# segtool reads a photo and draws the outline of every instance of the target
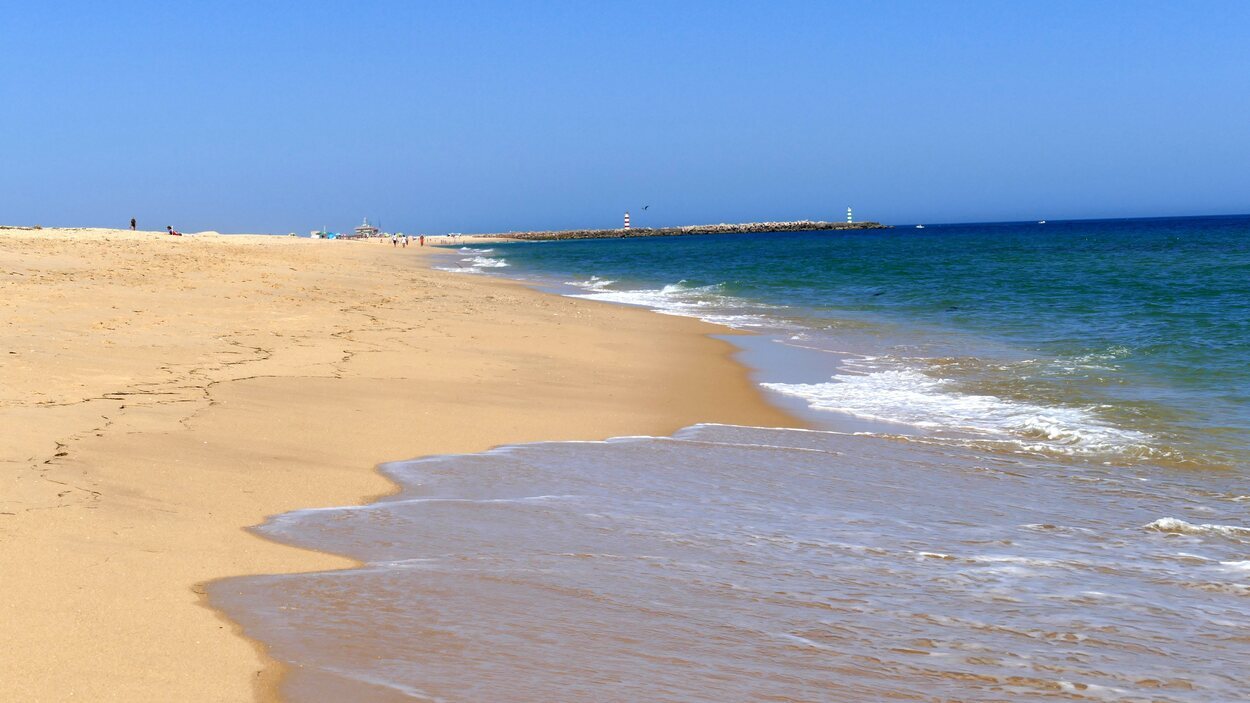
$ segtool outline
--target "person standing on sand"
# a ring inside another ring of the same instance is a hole
[[[136,230],[137,223],[135,218],[131,218],[130,221],[130,228],[131,232]]]
[[[423,247],[424,247],[425,243],[425,237],[424,235],[420,235],[419,240],[419,245]]]

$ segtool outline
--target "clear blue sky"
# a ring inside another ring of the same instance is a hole
[[[351,228],[366,214],[392,230],[433,232],[616,226],[627,208],[642,225],[802,218],[841,219],[849,203],[858,217],[896,223],[1250,212],[1250,2],[546,2],[125,2],[112,2],[5,2],[0,8],[0,223],[113,226],[135,216],[147,228],[280,232]]]

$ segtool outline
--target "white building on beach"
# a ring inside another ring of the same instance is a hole
[[[361,225],[355,227],[355,236],[360,237],[377,237],[380,231],[377,227],[370,225],[366,217]]]

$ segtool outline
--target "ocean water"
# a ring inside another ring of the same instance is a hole
[[[783,344],[841,357],[801,382],[769,383],[775,371],[763,360],[760,375],[772,391],[803,399],[819,416],[840,413],[932,430],[956,430],[1015,449],[1086,455],[1113,461],[1151,460],[1181,465],[1221,467],[1246,466],[1250,403],[1250,216],[933,226],[849,233],[785,233],[758,237],[722,236],[492,245],[490,253],[459,256],[473,270],[484,263],[511,277],[524,277],[557,291],[699,317],[767,334]]]
[[[804,417],[812,430],[696,425],[674,436],[508,447],[477,455],[419,458],[385,467],[405,490],[372,505],[308,510],[276,516],[258,530],[277,540],[355,556],[365,567],[337,572],[230,579],[213,585],[210,598],[293,669],[283,692],[293,700],[552,701],[1236,701],[1250,697],[1242,670],[1250,661],[1250,482],[1247,440],[1250,381],[1250,217],[942,226],[863,232],[596,241],[466,247],[438,265],[455,271],[520,278],[554,292],[703,318],[759,333],[735,339],[767,396]]]

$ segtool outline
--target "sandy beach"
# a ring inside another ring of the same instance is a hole
[[[0,699],[31,701],[234,701],[273,698],[279,670],[225,618],[203,604],[202,583],[229,576],[346,567],[348,560],[271,543],[244,531],[270,515],[301,507],[359,503],[393,488],[373,469],[377,463],[431,454],[478,451],[503,443],[668,433],[697,421],[785,426],[793,420],[764,402],[725,342],[707,336],[724,330],[692,320],[538,293],[505,281],[431,270],[429,248],[397,248],[374,241],[327,241],[248,235],[171,237],[158,233],[94,229],[0,229],[0,544],[0,632],[6,647],[0,662]]]

